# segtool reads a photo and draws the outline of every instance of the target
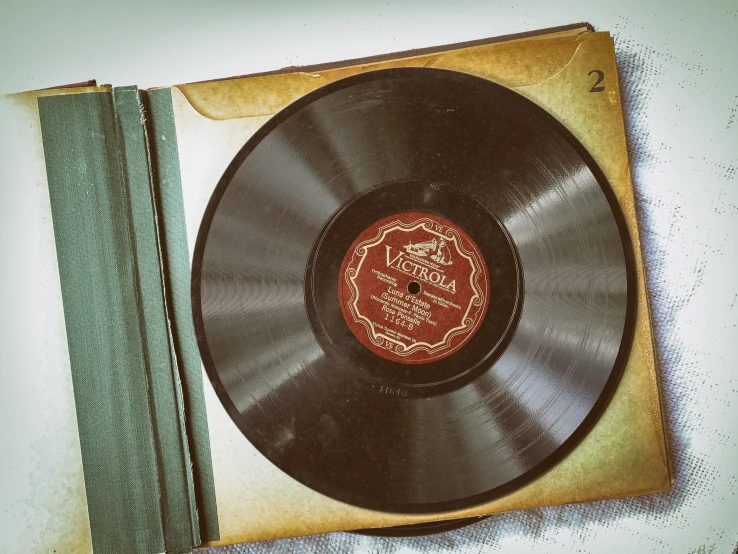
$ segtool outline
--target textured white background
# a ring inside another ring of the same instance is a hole
[[[675,487],[669,494],[503,514],[466,529],[428,538],[386,539],[336,534],[209,550],[206,554],[326,552],[426,553],[431,552],[735,552],[738,544],[738,229],[738,1],[685,2],[552,0],[536,2],[418,2],[361,4],[212,1],[207,3],[80,0],[50,3],[0,1],[0,94],[96,78],[100,82],[148,87],[262,71],[290,65],[316,63],[524,31],[585,20],[615,36],[633,172],[676,477]]]

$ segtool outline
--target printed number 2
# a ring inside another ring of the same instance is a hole
[[[592,87],[589,92],[593,93],[602,92],[605,90],[605,85],[598,86],[603,80],[605,76],[604,72],[600,70],[593,70],[588,73],[588,76],[590,76],[593,74],[597,74],[597,80]]]

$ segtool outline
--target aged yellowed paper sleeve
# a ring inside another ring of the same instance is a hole
[[[571,454],[544,476],[511,494],[489,503],[456,512],[414,516],[376,512],[346,505],[308,489],[273,466],[243,436],[229,418],[204,375],[221,535],[219,545],[341,530],[387,526],[494,513],[509,510],[644,494],[666,490],[672,481],[660,399],[646,291],[612,38],[606,33],[589,32],[585,27],[551,34],[348,65],[184,85],[172,89],[181,161],[188,239],[191,249],[207,202],[228,163],[245,142],[275,113],[301,96],[329,82],[361,72],[391,67],[418,66],[445,68],[473,74],[510,87],[539,104],[567,126],[587,148],[609,179],[625,214],[636,255],[639,299],[634,343],[623,378],[602,418]]]

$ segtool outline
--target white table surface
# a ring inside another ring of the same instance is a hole
[[[100,83],[146,87],[202,80],[476,39],[584,21],[615,35],[630,150],[676,477],[674,489],[667,494],[503,514],[462,530],[427,538],[379,539],[342,533],[207,550],[207,554],[283,552],[365,552],[388,553],[443,552],[736,552],[738,541],[738,0],[676,2],[643,0],[503,2],[287,2],[254,2],[218,0],[207,2],[164,2],[80,0],[51,2],[0,0],[0,94],[95,79]]]

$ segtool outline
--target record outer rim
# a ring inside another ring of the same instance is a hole
[[[201,273],[205,248],[211,225],[220,202],[233,177],[249,154],[281,123],[311,103],[344,88],[367,82],[412,74],[434,72],[440,76],[448,73],[452,78],[482,80],[488,87],[497,89],[498,93],[509,95],[526,104],[562,138],[572,147],[595,178],[608,203],[620,236],[626,276],[626,298],[623,331],[619,349],[609,376],[599,396],[576,430],[547,457],[525,473],[491,490],[460,499],[429,504],[383,503],[372,502],[351,492],[324,484],[316,488],[299,473],[274,465],[292,478],[316,492],[359,507],[385,512],[408,513],[435,513],[465,509],[493,500],[510,493],[546,473],[571,452],[595,424],[608,404],[621,378],[629,356],[634,337],[637,307],[637,284],[635,256],[626,220],[616,195],[600,167],[571,131],[542,107],[519,93],[489,80],[466,73],[436,68],[404,67],[364,72],[335,81],[308,93],[281,110],[256,131],[233,158],[215,188],[206,207],[196,239],[192,264],[191,294],[193,322],[204,368],[221,403],[247,441],[250,431],[220,379],[208,347],[202,314],[201,293]],[[257,445],[251,443],[262,455],[267,456]]]

